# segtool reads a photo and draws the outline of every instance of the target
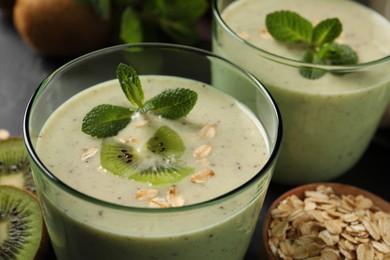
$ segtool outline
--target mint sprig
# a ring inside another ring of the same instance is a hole
[[[209,8],[209,4],[208,0],[119,0],[74,0],[78,3],[91,7],[93,11],[106,20],[110,19],[114,21],[114,26],[118,26],[115,31],[119,32],[118,41],[126,43],[135,43],[149,41],[166,41],[190,45],[194,45],[199,42],[200,36],[196,26],[198,22],[206,13]],[[120,17],[118,23],[116,17]]]
[[[119,131],[126,127],[131,121],[131,117],[135,112],[144,113],[151,112],[162,117],[169,119],[178,119],[187,115],[195,105],[197,100],[197,93],[189,89],[181,88],[164,90],[163,92],[145,102],[144,101],[144,94],[141,82],[134,68],[128,65],[122,63],[118,65],[116,72],[122,91],[133,106],[127,107],[117,106],[108,104],[104,104],[94,107],[91,111],[87,113],[82,122],[82,131],[87,134],[93,137],[103,138],[117,135]]]
[[[356,64],[358,61],[357,53],[348,45],[338,44],[334,42],[342,33],[342,24],[338,18],[325,19],[313,27],[311,23],[305,18],[294,12],[282,10],[271,13],[266,16],[266,26],[268,31],[276,40],[292,44],[302,44],[308,47],[302,59],[303,62],[319,65],[347,65]],[[310,79],[317,79],[326,74],[325,70],[319,68],[305,67],[301,67],[300,74],[304,77]]]

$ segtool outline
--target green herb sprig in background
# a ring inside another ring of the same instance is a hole
[[[333,42],[342,34],[342,24],[338,18],[325,19],[313,27],[310,21],[294,12],[282,10],[271,13],[266,16],[266,25],[267,29],[274,39],[283,42],[295,44],[302,44],[307,45],[307,49],[303,57],[302,62],[320,65],[350,65],[358,63],[358,55],[348,45],[340,44]],[[304,77],[310,79],[317,79],[323,76],[327,72],[319,68],[300,68],[300,74]]]
[[[109,19],[113,16],[120,17],[118,28],[119,40],[125,43],[135,43],[147,41],[170,41],[182,44],[195,45],[199,40],[199,35],[196,24],[199,19],[205,14],[209,7],[207,0],[74,0],[79,3],[91,6],[95,12],[105,19]]]
[[[118,65],[116,73],[123,92],[129,101],[134,106],[128,107],[124,107],[107,104],[98,105],[88,112],[84,118],[82,124],[82,131],[85,133],[94,137],[103,138],[117,135],[119,131],[128,125],[134,112],[146,113],[150,111],[155,114],[170,119],[177,119],[186,116],[192,109],[195,105],[197,100],[197,92],[185,88],[169,89],[165,90],[156,96],[144,102],[144,94],[141,82],[134,68],[128,65],[122,63]]]

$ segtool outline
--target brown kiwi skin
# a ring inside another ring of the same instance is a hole
[[[47,254],[48,256],[49,249],[51,246],[50,240],[47,229],[44,219],[43,218],[42,225],[42,229],[41,242],[36,254],[34,258],[34,260],[42,260],[47,259]],[[30,191],[26,190],[23,190],[26,192],[30,194],[39,204],[41,206],[40,200],[36,194]]]
[[[74,0],[17,0],[13,10],[13,22],[23,41],[40,53],[47,56],[68,57],[72,57],[80,55],[102,47],[107,44],[111,29],[113,23],[109,20],[105,20],[97,15],[89,6],[79,4]]]

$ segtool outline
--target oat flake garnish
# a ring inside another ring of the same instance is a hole
[[[135,127],[139,128],[142,127],[146,126],[148,123],[148,121],[144,119],[142,119],[135,122]]]
[[[268,231],[269,239],[268,243],[271,250],[278,259],[317,259],[321,260],[346,259],[366,260],[371,259],[390,259],[390,245],[389,241],[390,223],[390,214],[382,211],[373,205],[372,201],[364,196],[336,195],[330,187],[321,185],[314,191],[306,191],[304,201],[293,195],[288,197],[284,200],[271,212],[272,218]]]
[[[203,170],[205,171],[200,171],[191,176],[191,182],[196,183],[204,183],[208,180],[215,175],[214,171],[210,170]]]
[[[167,192],[167,200],[172,207],[180,207],[184,205],[185,201],[183,197],[179,192],[176,187],[171,187]]]
[[[153,198],[158,196],[159,191],[156,189],[148,189],[140,188],[140,190],[139,188],[135,194],[135,198],[141,200],[149,200]]]
[[[82,161],[86,161],[96,155],[98,151],[98,148],[93,147],[95,148],[90,148],[88,149],[82,154],[81,159]]]
[[[216,133],[216,129],[215,125],[207,124],[209,125],[205,125],[199,132],[201,136],[211,139],[211,138],[215,137]]]
[[[260,36],[264,39],[272,39],[272,37],[270,33],[264,28],[261,28],[259,31]]]
[[[205,157],[209,155],[212,149],[211,145],[209,144],[205,144],[200,146],[194,151],[193,156],[196,158],[201,158]]]
[[[136,144],[138,140],[136,137],[127,137],[125,138],[121,138],[120,141],[125,144]]]
[[[249,40],[250,37],[249,34],[243,31],[244,32],[237,32],[237,35],[243,39],[245,40]]]
[[[154,208],[169,208],[170,206],[168,202],[165,198],[161,197],[156,197],[149,200],[149,207]]]

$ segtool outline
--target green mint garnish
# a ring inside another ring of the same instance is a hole
[[[266,16],[266,26],[268,31],[276,40],[287,43],[307,45],[308,50],[306,51],[302,60],[302,62],[320,65],[349,65],[358,63],[358,58],[356,54],[349,46],[333,42],[339,37],[342,31],[342,24],[338,18],[332,18],[324,20],[319,23],[314,27],[307,19],[294,12],[281,10],[271,13]],[[304,67],[300,69],[300,74],[306,78],[311,79],[318,79],[324,75],[326,71],[319,68],[314,68]]]
[[[96,107],[86,114],[83,120],[82,129],[83,132],[95,137],[102,138],[109,136],[117,135],[120,130],[127,126],[131,119],[131,115],[134,113],[130,109],[123,107],[104,104]]]
[[[118,80],[119,80],[122,90],[126,96],[129,101],[134,105],[142,109],[144,100],[144,95],[142,87],[141,82],[134,68],[125,64],[121,63],[122,64],[119,64],[116,71]]]
[[[131,121],[131,117],[134,112],[138,112],[143,113],[150,112],[168,119],[177,119],[186,116],[193,108],[197,100],[197,93],[191,90],[183,88],[171,89],[165,91],[145,102],[144,101],[144,94],[141,82],[134,68],[124,64],[119,64],[117,68],[117,77],[123,92],[132,105],[129,108],[105,104],[93,108],[84,118],[82,124],[82,131],[85,133],[94,137],[103,138],[117,135],[119,131],[123,129]]]
[[[181,88],[177,89],[169,89],[164,91],[158,95],[149,100],[145,103],[145,107],[152,111],[155,114],[170,119],[177,119],[185,116],[191,111],[197,100],[197,93],[188,89]]]

